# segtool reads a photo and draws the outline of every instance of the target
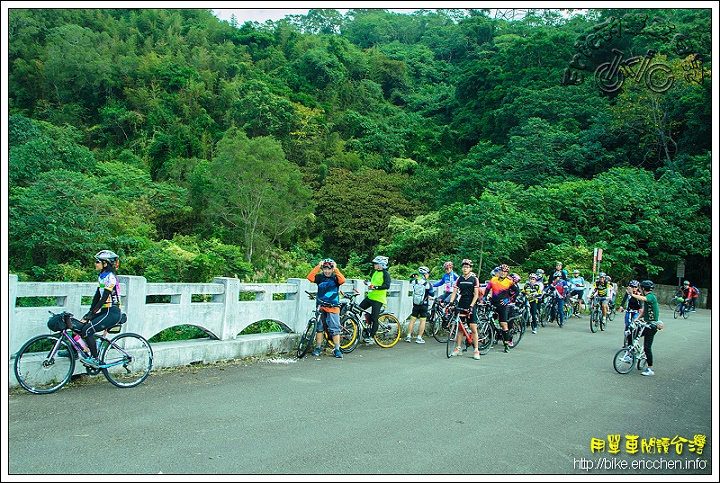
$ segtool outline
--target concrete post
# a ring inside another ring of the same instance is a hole
[[[118,278],[121,288],[121,292],[122,310],[127,314],[128,322],[120,328],[122,332],[131,332],[148,333],[145,329],[149,329],[150,321],[146,321],[145,315],[146,279],[140,276],[135,276],[119,275]]]
[[[223,318],[221,326],[221,330],[219,335],[222,340],[236,339],[237,335],[234,330],[238,325],[239,307],[240,280],[236,278],[216,277],[212,282],[224,285],[224,294],[213,295],[213,301],[223,303]]]

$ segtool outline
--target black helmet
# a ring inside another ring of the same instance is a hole
[[[654,288],[654,283],[650,280],[645,280],[640,283],[641,288],[646,289],[644,290],[652,291]]]

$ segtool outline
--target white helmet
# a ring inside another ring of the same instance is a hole
[[[376,256],[372,261],[372,263],[377,263],[381,268],[386,269],[388,268],[388,261],[389,261],[388,257],[384,256]]]

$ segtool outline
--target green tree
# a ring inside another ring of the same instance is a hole
[[[217,224],[227,241],[241,244],[244,248],[246,261],[251,262],[267,251],[274,244],[289,240],[297,228],[303,227],[313,212],[312,193],[302,182],[301,174],[297,167],[286,160],[280,143],[269,137],[248,138],[241,130],[230,129],[218,143],[215,158],[206,166],[200,165],[196,170],[207,189],[203,194],[207,204],[204,213],[212,222]]]

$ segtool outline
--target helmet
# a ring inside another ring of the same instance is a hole
[[[325,258],[327,259],[322,260],[321,264],[322,268],[331,268],[331,269],[335,267],[335,262],[334,260],[330,258]]]
[[[534,273],[530,273],[529,275],[529,279],[532,280],[537,280],[537,275]]]
[[[503,264],[498,267],[499,271],[509,272],[509,266],[507,264]]]
[[[384,256],[376,256],[372,261],[372,263],[377,263],[381,268],[386,269],[388,268],[388,261],[389,261],[388,257]]]
[[[664,328],[664,323],[661,321],[659,320],[655,323],[657,330],[663,330]]]
[[[420,268],[419,266],[418,272],[423,275],[431,273],[429,268],[425,266],[421,266]]]
[[[536,271],[536,275],[540,276],[544,275],[544,270],[541,269],[537,269]]]
[[[650,280],[645,280],[640,283],[640,287],[646,290],[651,291],[654,289],[654,283]]]
[[[556,268],[557,266],[561,266],[561,268],[563,264],[561,263],[563,262],[557,261],[555,263]]]
[[[115,253],[110,250],[102,250],[95,254],[94,259],[97,261],[105,261],[109,264],[107,265],[114,266],[116,269],[119,265],[119,256]]]
[[[473,266],[473,262],[469,259],[463,259],[461,265],[469,265],[471,267]]]
[[[454,267],[454,265],[452,261],[448,261],[444,263],[443,266],[444,269],[449,269],[447,268],[453,269]]]
[[[573,274],[578,274],[581,272],[577,269],[576,268],[573,272]]]
[[[687,285],[688,287],[690,285],[689,280],[688,282],[687,280],[683,282],[683,285]]]
[[[611,278],[608,274],[606,277],[607,281],[611,281]]]
[[[638,287],[640,285],[638,280],[632,280],[629,282],[629,286],[632,287]]]
[[[606,274],[604,272],[600,272],[598,275],[599,278],[606,277]]]
[[[514,273],[510,273],[512,274],[509,274],[509,278],[515,283],[519,283],[521,279],[521,278],[518,274]]]

